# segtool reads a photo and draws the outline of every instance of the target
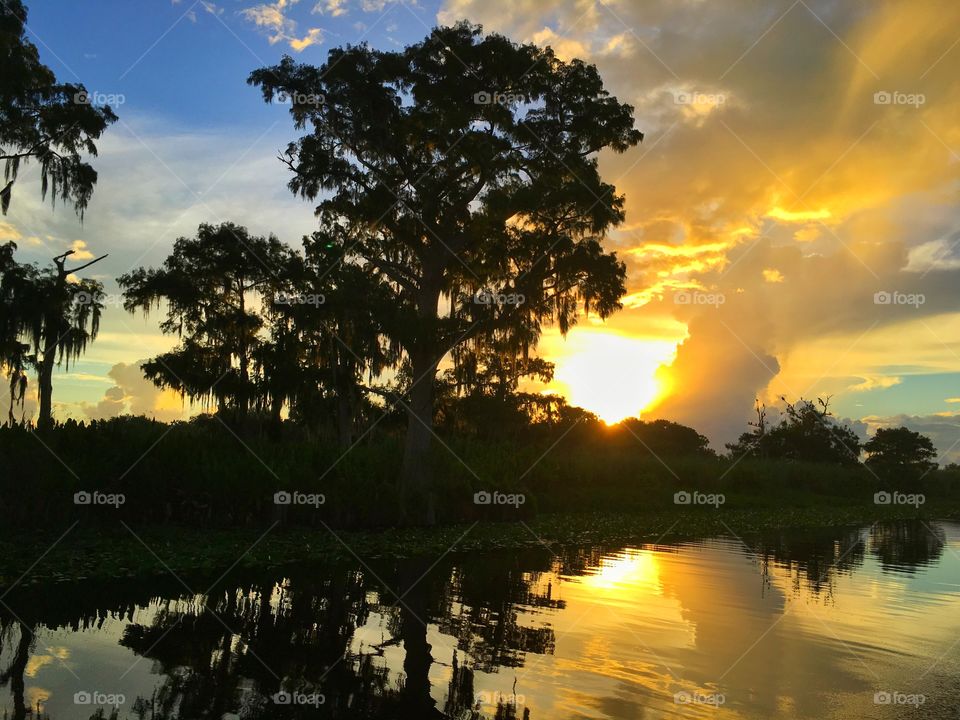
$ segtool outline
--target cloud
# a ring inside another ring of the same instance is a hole
[[[878,389],[886,389],[893,387],[902,383],[902,377],[871,377],[865,378],[862,382],[849,386],[848,390],[851,392],[866,392]]]
[[[84,240],[78,239],[70,244],[69,250],[73,253],[70,259],[77,260],[86,260],[93,259],[94,255],[87,248],[87,244]]]
[[[615,13],[577,0],[446,0],[437,17],[445,23],[465,18],[520,40],[552,43],[563,56],[577,55],[597,64],[610,92],[635,106],[636,126],[647,134],[642,145],[621,155],[601,154],[601,171],[626,197],[627,224],[609,238],[629,267],[626,309],[608,320],[609,332],[621,332],[668,317],[685,324],[675,360],[659,374],[672,391],[653,412],[694,425],[717,442],[742,432],[756,397],[797,396],[841,383],[837,393],[856,393],[868,413],[872,399],[850,387],[849,377],[900,377],[908,365],[911,373],[956,370],[959,347],[945,328],[960,325],[960,207],[958,191],[960,131],[954,119],[960,93],[946,62],[936,63],[955,43],[960,6],[887,3],[864,7],[827,0],[776,0],[761,7],[750,1],[617,3]],[[724,296],[723,305],[678,305],[672,300],[678,291]],[[886,104],[874,94],[892,90],[925,95],[925,104]],[[876,293],[924,295],[922,304],[876,303]],[[610,52],[626,28],[630,28],[629,51]]]
[[[318,28],[311,28],[301,37],[296,37],[297,23],[287,14],[292,6],[300,0],[277,0],[271,4],[260,4],[240,11],[241,15],[265,33],[271,45],[284,41],[296,52],[300,52],[310,46],[322,42],[324,32]]]
[[[167,422],[185,418],[185,405],[175,392],[158,388],[144,377],[140,367],[147,360],[140,360],[133,363],[118,363],[112,366],[107,375],[115,384],[104,392],[103,397],[95,404],[82,402],[78,405],[87,418],[94,419],[116,417],[120,415],[141,415]]]
[[[338,17],[347,14],[348,10],[346,6],[346,0],[322,0],[315,5],[312,12],[315,13],[328,15],[332,17]]]
[[[0,242],[8,242],[10,241],[17,242],[23,239],[23,236],[18,229],[8,222],[0,221]]]

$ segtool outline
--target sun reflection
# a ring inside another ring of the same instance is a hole
[[[658,561],[655,553],[646,550],[628,549],[621,553],[603,557],[593,571],[582,578],[582,584],[596,590],[612,590],[630,588],[646,585],[657,585],[659,581],[659,572]]]

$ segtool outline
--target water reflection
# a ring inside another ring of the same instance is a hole
[[[874,693],[886,690],[926,694],[925,715],[956,708],[958,655],[954,641],[960,631],[960,527],[916,521],[797,533],[782,532],[651,546],[548,549],[351,567],[300,567],[277,574],[235,575],[203,594],[190,593],[176,579],[69,585],[14,591],[0,603],[0,681],[4,718],[89,719],[108,696],[123,703],[103,717],[184,720],[198,718],[415,718],[500,719],[688,717],[897,717],[904,708],[874,704]]]

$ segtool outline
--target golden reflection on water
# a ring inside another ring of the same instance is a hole
[[[477,688],[502,688],[514,680],[534,718],[628,718],[687,717],[760,718],[787,717],[896,717],[915,708],[894,708],[874,703],[875,692],[927,693],[928,707],[938,700],[956,708],[959,700],[956,678],[960,629],[958,531],[952,527],[939,563],[916,571],[881,571],[875,558],[862,550],[872,544],[868,536],[852,539],[848,547],[834,548],[825,571],[807,579],[798,563],[758,556],[735,541],[720,540],[678,548],[629,548],[603,555],[582,574],[547,577],[567,606],[546,616],[530,615],[530,623],[551,626],[557,638],[554,655],[528,656],[526,664],[507,677],[477,676]],[[856,569],[844,569],[841,554],[860,553]],[[943,677],[955,678],[947,690],[942,686]]]
[[[472,672],[472,689],[487,717],[493,717],[498,700],[507,699],[530,711],[530,720],[701,718],[845,718],[955,717],[960,699],[960,525],[940,523],[935,532],[908,525],[778,535],[749,545],[731,537],[676,545],[571,549],[529,557],[477,556],[449,562],[419,600],[416,611],[429,619],[425,639],[431,650],[428,693],[443,707],[454,676],[453,658]],[[153,658],[181,658],[180,645],[190,647],[205,607],[199,596],[158,596],[123,615],[95,611],[96,621],[41,630],[24,669],[27,703],[41,703],[54,720],[87,720],[72,702],[73,693],[84,688],[119,690],[130,698],[149,697],[165,679]],[[299,579],[269,580],[260,596],[247,585],[231,592],[239,609],[230,623],[256,618],[255,629],[279,627],[278,642],[287,643],[290,633],[327,642],[318,632],[337,629],[344,642],[342,666],[362,658],[388,673],[387,688],[403,688],[407,656],[401,629],[404,609],[385,588],[361,581],[353,590],[367,610],[354,616],[359,606],[344,605],[345,615],[323,615],[324,608],[341,599]],[[243,656],[244,643],[237,634],[224,646],[217,625],[207,629],[213,645],[198,645],[193,671],[205,673],[218,661]],[[153,647],[145,631],[178,633],[181,618],[187,627],[159,656],[139,655],[121,642],[132,625],[140,624],[141,648]],[[874,704],[875,692],[922,694],[928,699],[921,709]],[[7,665],[19,631],[11,630],[0,658]]]

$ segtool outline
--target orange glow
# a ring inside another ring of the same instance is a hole
[[[593,573],[583,576],[580,580],[583,585],[599,590],[636,590],[638,586],[656,586],[659,582],[659,573],[658,558],[655,552],[645,550],[627,549],[620,553],[603,557]]]
[[[630,417],[635,417],[656,402],[662,394],[662,387],[656,376],[659,366],[672,362],[677,344],[671,341],[633,338],[600,330],[578,329],[570,335],[567,342],[555,359],[556,366],[555,377],[556,388],[571,403],[595,413],[609,425]]]

